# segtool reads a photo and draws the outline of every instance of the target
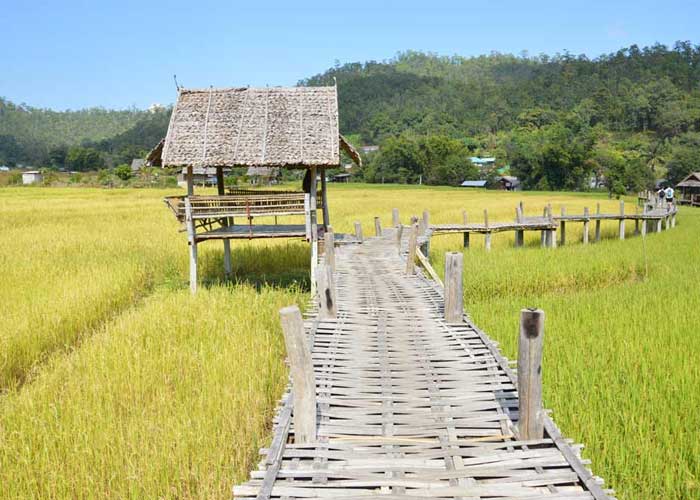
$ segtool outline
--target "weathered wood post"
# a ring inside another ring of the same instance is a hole
[[[335,258],[335,254],[334,233],[332,227],[328,226],[325,234],[324,235],[325,262],[327,266],[328,265],[332,272],[335,272],[336,265]]]
[[[357,222],[354,222],[355,234],[356,239],[361,243],[363,242],[363,236],[361,224],[359,221],[355,221]]]
[[[640,233],[640,220],[639,218],[635,218],[634,223],[635,221],[634,235],[639,235]],[[639,205],[635,205],[635,216],[639,216]]]
[[[550,228],[547,232],[547,246],[550,248],[556,248],[557,245],[556,234],[555,230]],[[548,204],[547,209],[547,217],[549,225],[551,226],[554,224],[553,219],[553,214],[551,204]]]
[[[524,246],[524,231],[521,227],[520,229],[516,229],[515,234],[515,246],[520,247]],[[516,223],[520,225],[523,221],[522,209],[520,205],[516,208]]]
[[[564,246],[566,242],[566,223],[564,219],[560,220],[560,246]],[[561,206],[561,216],[565,216],[566,214],[566,210],[565,206]]]
[[[619,236],[620,240],[624,240],[625,238],[625,218],[624,220],[625,213],[624,200],[620,200],[620,208],[619,231]]]
[[[492,250],[491,249],[491,232],[489,229],[488,213],[487,209],[484,209],[484,226],[486,231],[485,234],[485,249],[488,251]]]
[[[424,234],[428,231],[430,223],[430,217],[429,212],[428,210],[424,210],[422,216],[422,222],[423,228],[422,226],[422,231]]]
[[[319,315],[322,319],[337,318],[337,309],[334,276],[330,267],[324,263],[317,266],[315,275],[318,297]]]
[[[415,264],[417,241],[419,230],[418,224],[414,223],[411,227],[411,232],[409,238],[408,252],[406,264],[406,275],[413,275],[415,272]]]
[[[541,245],[542,249],[547,247],[547,243],[548,231],[546,230],[542,230],[541,233]],[[546,219],[547,217],[547,207],[545,206],[543,210],[543,218]]]
[[[321,169],[321,182],[322,204],[322,209],[323,225],[325,231],[330,224],[327,189],[327,174],[325,169]]]
[[[311,273],[311,294],[314,295],[316,291],[315,286],[315,270],[318,263],[318,234],[317,211],[317,167],[310,167],[310,174],[309,206],[310,210],[309,215],[310,219],[309,222],[311,233]]]
[[[522,440],[542,439],[544,431],[544,425],[542,405],[542,358],[544,331],[544,312],[538,309],[522,309],[520,317],[520,325],[518,359],[517,369],[518,373],[519,417],[518,429]]]
[[[400,224],[399,209],[397,208],[393,208],[392,211],[392,226],[395,227],[399,226]]]
[[[583,213],[584,217],[583,228],[583,234],[582,238],[583,244],[588,244],[589,240],[589,226],[590,222],[589,217],[589,211],[588,207],[584,207],[584,211]]]
[[[470,244],[470,234],[465,227],[465,232],[463,234],[463,247],[465,248],[469,248]],[[463,209],[462,213],[463,225],[466,226],[468,223],[468,218],[467,211]]]
[[[304,444],[316,442],[316,384],[312,358],[306,335],[304,331],[303,320],[299,308],[295,306],[289,306],[280,310],[280,317],[289,363],[292,386],[294,434],[296,444]]]
[[[375,235],[378,237],[382,236],[382,234],[381,221],[379,217],[374,217],[375,231]]]
[[[428,210],[424,210],[422,215],[421,228],[421,233],[424,237],[428,234],[430,222],[430,216]],[[430,238],[425,238],[423,242],[420,246],[421,251],[425,257],[429,257],[430,245]]]
[[[444,315],[445,321],[449,323],[458,323],[462,321],[463,317],[463,284],[462,280],[463,270],[463,254],[456,252],[447,252],[445,255],[445,280],[444,295],[445,293]]]
[[[185,210],[185,221],[188,239],[190,262],[190,289],[192,294],[196,293],[197,289],[198,262],[197,253],[197,243],[193,217],[192,216],[192,208],[189,196],[184,198]]]
[[[401,249],[403,230],[404,226],[401,224],[399,224],[396,229],[396,241],[398,254],[401,255]]]
[[[671,226],[673,229],[676,225],[676,216],[677,210],[675,204],[676,203],[674,203],[671,209],[672,210],[671,217]]]
[[[662,231],[662,217],[658,217],[656,220],[656,231],[657,233]]]
[[[223,259],[224,263],[225,278],[230,278],[232,271],[231,252],[229,239],[223,239],[224,257]],[[221,196],[225,195],[225,182],[223,168],[217,166],[216,170],[217,188],[217,194]],[[231,218],[224,218],[223,220],[226,225],[231,225]]]
[[[601,221],[600,219],[596,219],[594,237],[596,242],[599,242],[601,239]],[[600,204],[599,202],[597,203],[596,214],[598,217],[601,213]]]
[[[463,210],[462,213],[463,225],[465,225],[465,227],[468,223],[468,215],[466,210]]]

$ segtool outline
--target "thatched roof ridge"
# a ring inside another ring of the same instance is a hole
[[[341,145],[338,124],[337,88],[325,87],[181,89],[171,119],[162,154],[163,166],[265,166],[295,168],[336,166],[340,164],[339,149]]]

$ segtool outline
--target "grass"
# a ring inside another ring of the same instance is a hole
[[[0,331],[0,460],[0,480],[8,497],[35,498],[97,497],[228,498],[232,482],[244,479],[268,437],[270,418],[286,381],[277,311],[281,306],[306,301],[308,246],[297,242],[243,242],[232,245],[236,281],[223,282],[221,244],[204,244],[200,254],[204,286],[195,298],[186,291],[186,243],[173,218],[159,200],[168,190],[0,189],[1,231],[0,284],[7,293]],[[518,311],[525,306],[542,306],[547,315],[544,373],[546,403],[565,434],[587,444],[585,455],[593,460],[593,470],[618,491],[618,498],[700,498],[699,383],[697,327],[700,323],[698,277],[700,211],[682,210],[676,230],[616,242],[617,224],[603,223],[604,242],[586,247],[575,243],[580,237],[580,223],[567,227],[568,246],[549,251],[539,249],[539,235],[528,235],[527,249],[512,249],[513,234],[495,234],[492,253],[485,253],[477,236],[465,256],[465,303],[476,322],[501,343],[504,354],[515,358]],[[433,223],[459,221],[463,208],[476,220],[487,207],[492,221],[514,218],[514,207],[521,198],[528,214],[540,214],[544,203],[552,203],[556,214],[563,202],[570,214],[601,202],[603,211],[618,211],[619,202],[586,195],[542,193],[500,193],[424,187],[333,185],[330,190],[331,216],[335,231],[352,232],[354,220],[361,220],[366,235],[373,233],[373,217],[379,214],[388,226],[392,207],[399,207],[403,220],[429,207]],[[431,257],[440,274],[445,251],[461,249],[461,236],[437,236],[431,244]]]

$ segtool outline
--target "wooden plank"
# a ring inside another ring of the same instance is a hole
[[[299,308],[295,306],[289,306],[280,310],[280,316],[290,368],[290,375],[292,382],[294,437],[295,443],[300,444],[312,443],[316,441],[316,384],[311,355],[304,330],[303,320]]]

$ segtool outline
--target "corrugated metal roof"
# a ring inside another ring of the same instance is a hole
[[[486,180],[468,180],[461,183],[462,188],[463,187],[485,187],[487,182]]]

